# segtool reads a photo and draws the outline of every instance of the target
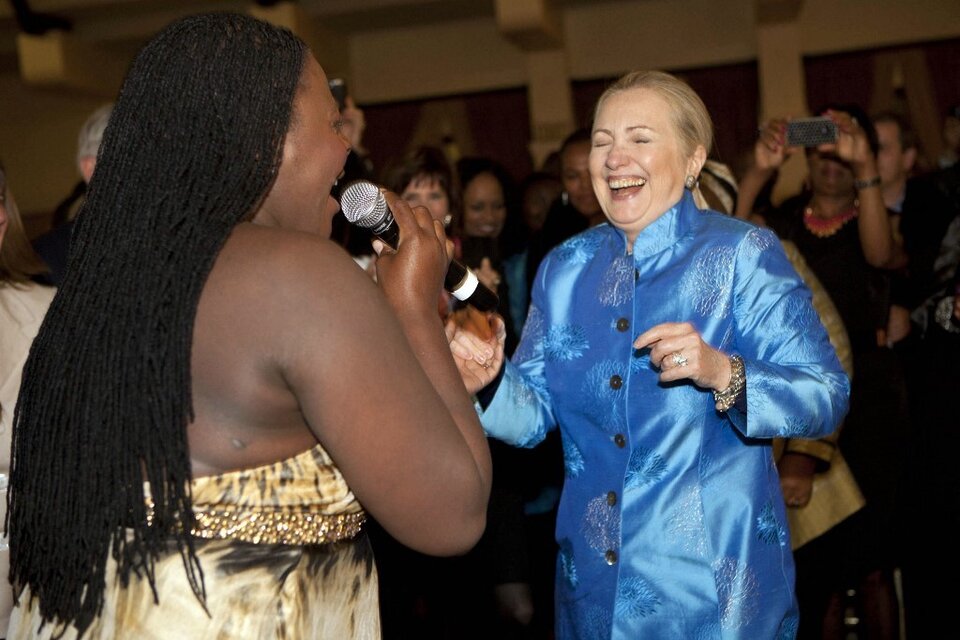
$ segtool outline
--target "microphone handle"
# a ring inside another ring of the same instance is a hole
[[[456,260],[451,260],[445,277],[444,288],[459,300],[466,303],[483,312],[496,311],[499,306],[499,297],[492,290],[480,283],[475,273]]]
[[[476,275],[468,268],[456,260],[451,260],[444,280],[444,288],[459,300],[468,304],[480,311],[484,312],[497,310],[499,306],[499,296],[480,282]],[[391,216],[381,224],[371,229],[373,235],[395,250],[397,249],[399,241],[399,229]]]

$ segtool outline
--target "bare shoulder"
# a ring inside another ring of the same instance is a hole
[[[300,232],[245,224],[239,226],[229,237],[215,263],[202,294],[198,318],[215,331],[230,331],[239,339],[248,336],[254,349],[285,350],[288,343],[306,345],[311,340],[328,339],[333,335],[348,341],[358,334],[364,319],[383,317],[388,313],[386,302],[376,285],[343,248],[328,239]]]
[[[325,271],[340,272],[347,276],[362,274],[343,248],[326,238],[311,234],[247,223],[240,225],[231,233],[218,257],[214,268],[229,275],[234,273],[248,277],[260,277],[275,278],[314,274],[319,266]]]
[[[196,472],[211,473],[275,461],[309,448],[316,438],[300,412],[301,392],[294,382],[303,376],[304,363],[342,362],[340,350],[354,348],[362,338],[365,323],[384,321],[386,303],[376,286],[343,249],[327,238],[244,223],[230,235],[214,263],[201,295],[195,321],[191,365],[195,419],[191,429],[191,452]],[[309,385],[319,387],[330,372],[325,370],[311,376]]]
[[[334,303],[326,312],[336,313],[344,310],[345,305],[359,303],[370,296],[376,296],[376,286],[341,246],[326,238],[310,234],[243,223],[230,235],[215,263],[203,296],[219,292],[244,305],[254,304],[260,320],[266,320],[271,310],[281,311],[285,314],[316,313],[316,304],[326,307]],[[228,305],[230,300],[221,300]]]

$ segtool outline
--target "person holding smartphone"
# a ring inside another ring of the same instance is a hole
[[[904,253],[894,238],[890,216],[883,202],[877,160],[877,136],[868,116],[857,105],[837,105],[820,111],[838,127],[836,141],[802,147],[788,144],[789,120],[775,117],[762,127],[754,151],[753,163],[741,181],[736,216],[769,225],[782,239],[793,242],[836,306],[847,331],[853,356],[853,374],[849,412],[838,443],[866,499],[866,507],[796,552],[798,597],[801,611],[799,638],[816,638],[843,630],[843,607],[838,603],[848,588],[856,589],[860,618],[870,637],[893,637],[898,625],[898,609],[892,575],[898,561],[896,552],[897,502],[905,460],[903,444],[908,424],[905,380],[898,358],[888,347],[885,332],[889,310],[890,270],[904,264]],[[756,202],[758,194],[784,163],[802,151],[809,166],[809,188],[775,207]],[[781,465],[781,472],[795,477],[815,474],[814,459],[799,454]]]

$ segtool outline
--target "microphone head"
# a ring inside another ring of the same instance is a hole
[[[389,212],[386,202],[379,188],[374,183],[364,180],[356,180],[347,185],[341,193],[340,200],[342,212],[348,221],[358,226],[370,229],[378,226],[388,218]]]

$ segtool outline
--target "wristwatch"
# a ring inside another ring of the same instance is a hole
[[[881,183],[881,177],[877,175],[871,178],[862,180],[858,179],[854,181],[854,186],[857,191],[880,185]]]

